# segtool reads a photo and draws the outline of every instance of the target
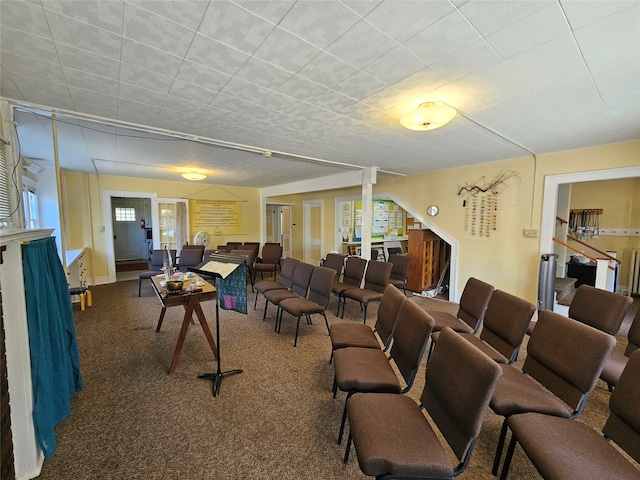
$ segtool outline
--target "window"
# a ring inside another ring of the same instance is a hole
[[[5,142],[0,138],[0,226],[8,224],[12,212],[11,212],[9,188],[9,174],[7,168],[7,151]]]
[[[136,215],[135,208],[131,208],[129,207],[125,208],[121,207],[115,207],[115,220],[118,222],[133,222],[137,219]]]
[[[23,199],[25,223],[25,227],[28,229],[36,229],[40,228],[39,220],[38,199],[36,191],[36,187],[28,182],[23,177]]]

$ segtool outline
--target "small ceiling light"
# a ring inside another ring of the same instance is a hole
[[[269,151],[265,151],[262,153],[263,157],[267,158],[271,158],[272,156],[272,152]]]
[[[182,176],[186,179],[194,181],[198,181],[207,178],[207,176],[201,173],[195,172],[189,172],[185,173],[182,173]]]
[[[457,113],[455,109],[441,102],[428,102],[422,104],[415,110],[404,115],[400,119],[400,123],[405,127],[411,130],[422,131],[435,129],[441,127],[449,122],[455,117]]]

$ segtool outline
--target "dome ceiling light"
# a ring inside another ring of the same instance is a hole
[[[400,123],[405,127],[411,130],[419,131],[432,130],[443,126],[449,122],[455,117],[457,113],[455,109],[441,102],[427,102],[421,104],[417,109],[406,114],[400,118]]]

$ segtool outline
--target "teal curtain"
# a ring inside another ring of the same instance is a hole
[[[24,278],[31,363],[34,407],[33,414],[36,437],[46,459],[56,452],[55,425],[67,417],[70,412],[69,399],[78,391],[82,389],[82,380],[73,313],[66,276],[58,255],[54,237],[30,242],[22,247]]]

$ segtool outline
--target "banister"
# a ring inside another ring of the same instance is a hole
[[[567,243],[554,237],[553,238],[552,240],[574,251],[583,255],[591,260],[597,263],[597,259],[583,251],[578,249]],[[610,265],[607,265],[608,269],[615,271],[615,268]]]
[[[568,224],[568,221],[558,216],[556,216],[556,220],[560,222],[562,224]]]
[[[618,259],[592,246],[587,243],[582,241],[575,237],[571,235],[567,235],[567,239],[568,238],[581,244],[591,249],[604,256],[610,260],[614,260],[616,262],[620,265],[621,261]]]

